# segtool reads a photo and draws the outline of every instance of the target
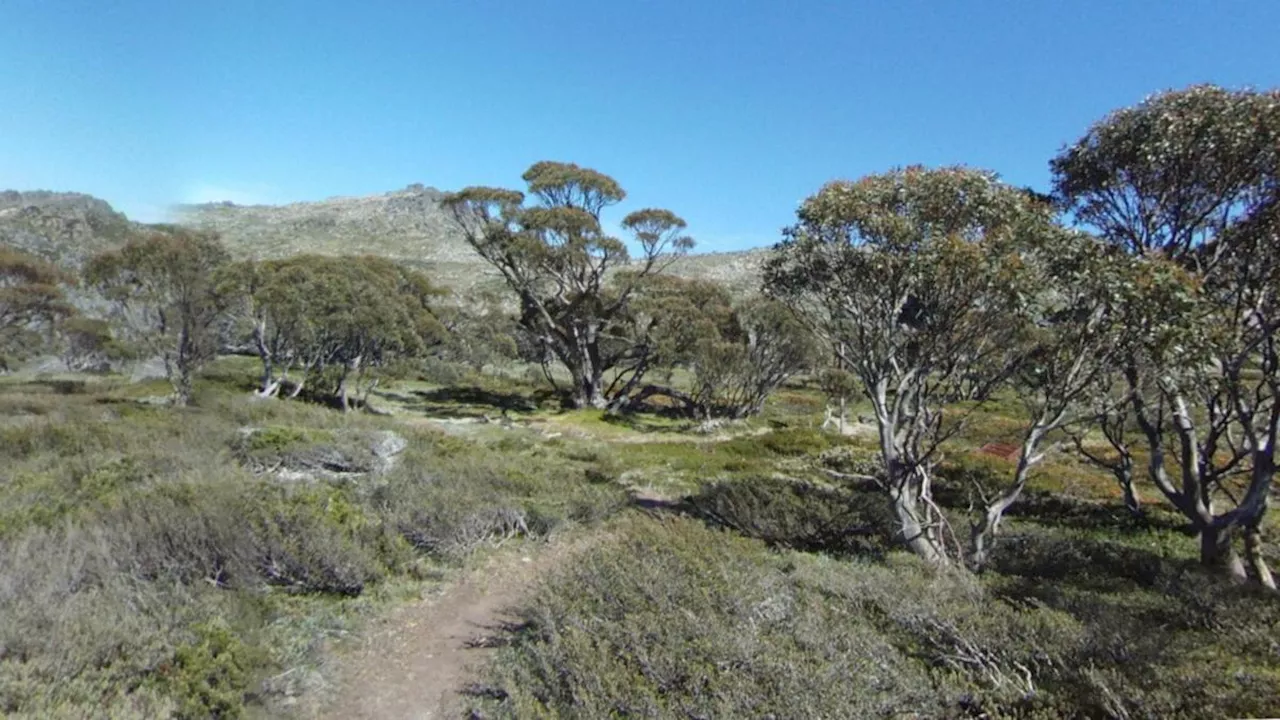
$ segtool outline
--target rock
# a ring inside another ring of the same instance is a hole
[[[156,357],[138,362],[133,366],[130,379],[131,382],[138,382],[150,379],[162,379],[167,377],[167,375],[162,358]]]
[[[408,442],[403,436],[391,431],[376,432],[371,452],[379,464],[378,473],[383,474],[391,471],[397,465],[399,457],[408,446]]]
[[[234,450],[242,465],[257,474],[268,475],[283,482],[350,481],[384,474],[394,469],[408,444],[404,437],[392,431],[334,431],[287,427],[264,428],[260,427],[246,427],[239,430]]]

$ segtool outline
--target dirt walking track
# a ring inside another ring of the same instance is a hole
[[[586,546],[583,540],[556,539],[540,547],[498,551],[481,565],[467,571],[460,580],[447,586],[442,593],[399,608],[372,622],[359,638],[337,654],[336,688],[323,705],[301,715],[319,720],[435,720],[461,717],[463,699],[459,692],[471,682],[478,667],[491,656],[492,650],[476,646],[477,641],[499,632],[503,624],[514,620],[509,612],[531,593],[538,579]]]

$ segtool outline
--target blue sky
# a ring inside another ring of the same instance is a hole
[[[962,163],[994,169],[1011,182],[1046,188],[1048,158],[1109,110],[1136,102],[1153,91],[1200,82],[1268,87],[1280,85],[1280,1],[1081,2],[801,1],[500,2],[492,0],[433,2],[0,0],[0,188],[77,190],[99,195],[137,219],[154,220],[173,202],[224,200],[274,203],[383,192],[418,182],[448,190],[471,184],[519,186],[522,170],[540,158],[578,162],[614,175],[630,193],[625,209],[666,205],[686,218],[701,250],[726,250],[772,243],[800,200],[829,179],[862,175],[900,165]]]

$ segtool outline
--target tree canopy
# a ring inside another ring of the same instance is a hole
[[[215,280],[218,271],[231,259],[215,235],[176,226],[152,226],[142,236],[130,240],[122,248],[95,256],[85,268],[85,277],[113,303],[115,316],[130,338],[152,354],[161,357],[174,391],[175,404],[186,405],[191,398],[194,374],[218,353],[220,347],[219,325],[232,298]]]
[[[400,358],[418,357],[444,341],[445,330],[433,311],[433,304],[442,293],[425,275],[376,256],[338,257],[303,255],[282,260],[236,264],[223,273],[223,284],[234,289],[240,300],[237,312],[264,367],[260,395],[275,396],[291,370],[298,370],[291,394],[298,395],[312,378],[327,380],[343,409],[350,408],[350,381],[374,380],[374,371]]]
[[[1274,341],[1280,315],[1276,296],[1280,259],[1276,252],[1280,212],[1280,93],[1198,86],[1160,94],[1106,117],[1052,161],[1056,196],[1062,207],[1112,245],[1147,262],[1146,281],[1134,286],[1129,300],[1130,346],[1116,382],[1131,401],[1118,411],[1131,415],[1150,458],[1148,478],[1200,533],[1202,561],[1242,578],[1246,573],[1231,540],[1243,528],[1253,574],[1265,584],[1274,584],[1256,548],[1258,527],[1266,507],[1274,472],[1274,445],[1280,418],[1280,361]],[[1130,441],[1117,437],[1117,448]]]
[[[962,167],[932,169],[910,167],[849,182],[831,182],[800,206],[797,224],[788,229],[765,267],[765,286],[773,296],[788,304],[837,354],[844,369],[857,379],[860,390],[873,406],[893,509],[906,542],[927,561],[942,563],[949,559],[945,523],[932,500],[933,471],[944,443],[962,429],[971,411],[954,411],[953,405],[986,400],[1012,376],[1021,361],[1036,278],[1028,269],[1027,253],[1054,230],[1045,205],[1025,192],[999,182],[993,173]]]
[[[600,222],[601,211],[624,200],[626,194],[614,179],[597,171],[572,164],[545,161],[534,164],[523,176],[534,202],[527,205],[525,195],[517,191],[475,186],[447,196],[444,201],[467,240],[483,259],[498,270],[519,300],[521,326],[530,333],[548,358],[559,362],[571,376],[566,398],[573,407],[605,407],[612,399],[606,391],[605,376],[619,360],[604,352],[606,326],[626,311],[635,287],[647,277],[662,271],[674,257],[689,250],[694,242],[685,234],[686,222],[666,209],[643,209],[628,214],[621,223],[642,253],[633,260],[624,242],[606,233]],[[611,284],[613,270],[631,270]]]

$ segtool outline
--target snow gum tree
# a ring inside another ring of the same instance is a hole
[[[1280,358],[1274,341],[1280,313],[1276,295],[1280,278],[1280,255],[1276,253],[1280,212],[1280,93],[1197,86],[1152,96],[1137,106],[1111,113],[1052,161],[1056,196],[1079,223],[1095,230],[1107,242],[1150,265],[1150,282],[1134,287],[1131,350],[1120,366],[1135,438],[1149,452],[1148,476],[1159,491],[1200,533],[1202,562],[1237,580],[1248,577],[1275,586],[1258,550],[1260,528],[1275,471],[1274,448],[1280,417]],[[1243,535],[1247,564],[1240,559],[1234,540]]]
[[[963,555],[963,548],[932,499],[933,474],[945,442],[962,429],[974,410],[1008,380],[1020,361],[1028,300],[1035,288],[1021,250],[1049,225],[1045,203],[1025,192],[1002,183],[990,172],[960,167],[933,169],[910,167],[854,181],[831,182],[802,204],[797,219],[766,265],[765,283],[768,293],[789,305],[838,355],[838,361],[873,407],[890,502],[904,542],[921,557],[935,564],[948,564]]]
[[[694,242],[684,233],[686,222],[669,210],[649,208],[630,213],[620,223],[631,236],[640,256],[632,258],[625,242],[606,233],[601,223],[601,211],[622,201],[626,195],[621,186],[609,175],[568,163],[542,161],[533,165],[523,174],[531,204],[520,191],[474,186],[448,196],[443,202],[475,251],[499,272],[520,301],[520,324],[544,350],[568,371],[571,383],[563,390],[571,407],[605,408],[611,399],[604,381],[616,363],[620,354],[607,352],[606,328],[626,311],[636,286],[666,268],[675,257],[691,248]],[[616,269],[629,270],[615,283],[608,282]]]

